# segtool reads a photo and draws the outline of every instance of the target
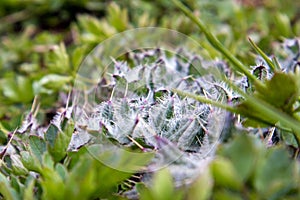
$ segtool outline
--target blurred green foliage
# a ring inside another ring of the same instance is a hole
[[[67,95],[71,90],[76,71],[85,55],[100,42],[114,34],[134,27],[157,26],[177,30],[194,38],[208,51],[207,56],[214,58],[222,58],[221,54],[211,47],[193,23],[186,18],[169,0],[135,0],[104,1],[90,0],[77,1],[73,0],[2,0],[0,4],[0,142],[1,146],[6,144],[14,129],[21,126],[21,122],[27,117],[23,113],[29,110],[35,96],[40,96],[40,112],[37,117],[40,124],[48,124],[56,109],[65,106]],[[9,156],[4,156],[1,148],[0,199],[53,199],[76,198],[82,199],[105,198],[121,198],[116,195],[117,185],[132,174],[122,173],[104,166],[91,158],[84,148],[76,153],[67,153],[67,145],[70,139],[70,124],[61,130],[53,126],[47,130],[45,139],[28,134],[18,140],[16,152]],[[181,188],[173,186],[171,174],[166,169],[155,174],[152,186],[137,184],[141,199],[168,199],[172,197],[182,199],[299,199],[299,163],[292,160],[286,150],[282,147],[267,149],[259,142],[250,136],[243,135],[237,137],[229,143],[221,145],[216,158],[203,173],[191,183]],[[246,65],[253,65],[255,57],[245,37],[250,36],[268,55],[273,53],[277,43],[286,38],[300,36],[300,2],[292,0],[263,0],[256,4],[249,4],[249,1],[219,0],[186,0],[185,3],[204,21],[223,44]]]
[[[82,58],[84,54],[101,41],[118,32],[135,27],[150,26],[166,27],[177,30],[196,38],[204,48],[208,49],[209,55],[213,57],[220,56],[205,40],[193,23],[180,13],[170,1],[148,1],[144,0],[134,1],[99,1],[87,0],[83,1],[65,0],[40,1],[33,0],[25,1],[7,0],[0,3],[0,32],[1,36],[0,59],[1,82],[10,82],[5,77],[13,71],[13,79],[24,79],[29,85],[41,79],[45,74],[54,73],[67,75],[74,74],[80,62],[77,58]],[[250,36],[262,49],[266,49],[267,53],[272,53],[271,42],[287,37],[300,35],[299,9],[300,3],[290,0],[284,1],[261,1],[262,3],[256,6],[238,3],[231,0],[217,1],[200,1],[190,0],[186,2],[210,27],[219,40],[234,54],[241,58],[247,64],[253,63],[254,58],[251,54],[250,48],[246,40],[246,36]],[[8,88],[3,88],[5,84],[1,84],[2,86],[0,90],[3,96],[8,98],[6,103],[26,103],[36,95],[40,93],[37,91],[25,98],[16,97],[12,92],[7,97]],[[18,90],[33,90],[26,87]],[[64,44],[58,46],[62,41]]]

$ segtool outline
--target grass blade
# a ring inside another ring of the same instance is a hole
[[[265,61],[272,70],[273,71],[279,70],[280,68],[278,69],[273,63],[271,59],[269,59],[269,58],[254,42],[250,39],[252,38],[248,38],[249,41],[251,45],[254,49]]]
[[[242,72],[251,80],[258,85],[263,88],[264,87],[263,83],[258,80],[257,80],[255,76],[251,74],[247,67],[244,66],[231,52],[222,45],[219,41],[208,29],[202,21],[193,14],[191,10],[190,10],[183,4],[178,0],[173,0],[174,4],[189,18],[194,22],[205,35],[210,44],[218,50],[223,55],[233,64],[235,69]]]
[[[229,104],[222,103],[218,101],[215,101],[202,96],[193,94],[188,92],[186,92],[176,89],[172,89],[173,92],[178,94],[180,96],[184,97],[188,97],[196,100],[200,102],[221,108],[231,112],[235,113],[239,112],[234,107],[227,105]]]

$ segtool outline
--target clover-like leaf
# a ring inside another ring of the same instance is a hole
[[[291,113],[293,104],[294,104],[297,99],[299,95],[299,90],[297,80],[295,75],[290,73],[288,74],[280,72],[276,72],[270,80],[266,81],[265,86],[266,84],[266,88],[263,89],[259,87],[256,88],[255,96],[284,111],[288,113]]]
[[[66,134],[65,132],[60,130],[53,124],[51,124],[48,129],[45,136],[48,143],[48,150],[53,157],[54,160],[56,161],[60,161],[66,155],[68,146],[71,139],[71,136]]]
[[[32,134],[29,138],[29,143],[31,152],[41,161],[42,161],[42,156],[43,154],[46,150],[46,142],[41,138],[37,136],[33,135]]]

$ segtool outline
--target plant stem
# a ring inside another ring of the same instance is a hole
[[[244,97],[248,104],[254,107],[262,113],[263,113],[269,117],[273,120],[278,122],[282,125],[287,126],[293,130],[298,140],[300,139],[300,122],[294,118],[285,113],[269,104],[266,102],[258,98],[252,96],[244,92],[238,87],[229,81],[227,80],[223,80],[231,87],[241,95]],[[276,126],[275,123],[274,126]]]
[[[205,35],[207,39],[213,47],[214,47],[220,52],[234,65],[236,69],[242,71],[249,79],[255,83],[258,87],[265,88],[264,84],[261,82],[253,75],[250,72],[237,58],[232,55],[229,50],[225,48],[213,34],[208,30],[207,26],[205,26],[203,22],[194,15],[191,10],[190,10],[183,4],[178,0],[172,0],[177,7],[188,17],[196,24]]]
[[[182,91],[177,89],[172,89],[173,92],[178,94],[179,95],[184,97],[188,97],[196,100],[200,102],[212,105],[226,110],[235,113],[239,112],[233,107],[223,103],[209,99],[205,97],[197,95],[187,92]]]
[[[250,37],[248,39],[250,43],[254,49],[258,54],[262,56],[262,57],[267,63],[271,69],[273,71],[280,70],[276,68],[278,67],[275,67],[275,66],[266,54],[252,41]]]

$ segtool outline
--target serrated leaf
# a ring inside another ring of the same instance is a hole
[[[42,156],[43,154],[46,150],[46,142],[41,138],[37,136],[33,135],[29,136],[29,143],[31,152],[38,158],[41,163],[42,160]]]
[[[45,138],[46,140],[49,144],[51,148],[53,148],[55,144],[56,138],[57,140],[57,135],[58,135],[60,130],[53,124],[50,124],[49,128],[48,129],[45,134]]]
[[[47,60],[47,66],[50,70],[52,73],[56,73],[60,74],[69,72],[70,71],[70,67],[69,56],[67,53],[64,43],[60,43],[60,45],[55,45],[51,50],[50,48],[50,53],[49,51],[46,58]]]
[[[26,151],[21,151],[20,156],[21,154],[21,160],[23,164],[27,169],[31,171],[40,172],[41,168],[41,164],[37,157],[36,157],[32,154]]]
[[[294,104],[297,99],[299,95],[299,90],[297,80],[295,75],[289,73],[289,74],[284,73],[280,72],[276,72],[271,79],[271,80],[266,81],[265,86],[266,84],[266,88],[264,89],[257,87],[254,95],[258,98],[263,100],[276,107],[288,113],[291,113],[293,104]]]

